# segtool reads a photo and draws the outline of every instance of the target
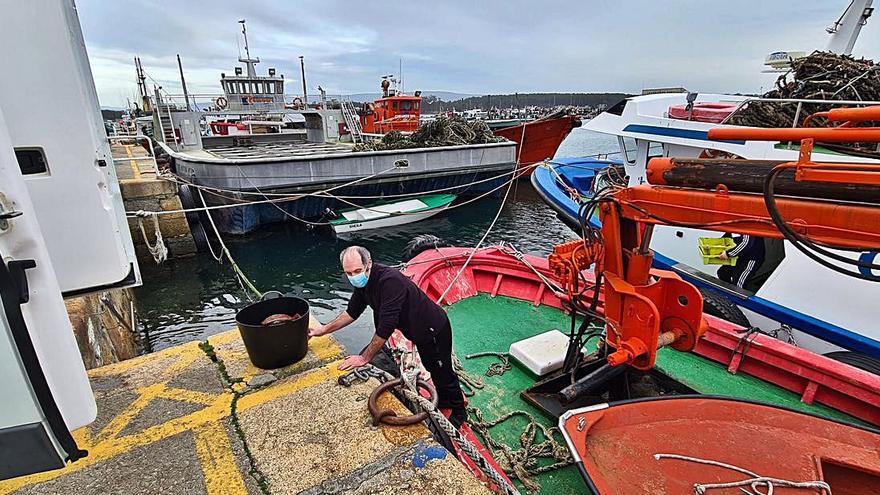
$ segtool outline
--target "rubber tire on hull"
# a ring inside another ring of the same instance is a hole
[[[441,247],[447,247],[450,245],[438,237],[430,234],[421,234],[411,239],[404,249],[403,256],[403,261],[407,262],[411,260],[419,254],[424,251]]]
[[[876,375],[880,375],[880,359],[855,352],[849,351],[836,351],[824,354],[824,356]]]
[[[198,252],[205,252],[209,250],[209,238],[206,230],[200,219],[199,213],[194,211],[187,211],[185,215]],[[196,200],[189,185],[181,184],[178,189],[178,194],[182,205],[184,209],[190,209],[200,207],[201,203]]]
[[[727,298],[717,292],[710,290],[701,288],[700,291],[703,297],[703,309],[704,313],[717,317],[745,328],[750,328],[751,324],[740,308]]]

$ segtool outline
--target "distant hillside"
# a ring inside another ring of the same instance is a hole
[[[444,101],[449,101],[458,100],[475,96],[477,95],[452,92],[448,91],[432,91],[422,91],[421,96],[425,98],[432,96]],[[378,92],[374,93],[362,93],[349,95],[352,101],[365,102],[373,101],[381,97],[381,93]],[[408,91],[408,94],[412,94],[414,91]]]
[[[473,96],[452,101],[448,100],[436,101],[426,98],[423,102],[422,112],[435,112],[453,108],[457,110],[478,109],[487,110],[493,107],[500,108],[535,106],[544,107],[552,107],[564,105],[569,106],[595,106],[603,104],[609,106],[630,95],[622,93],[518,93],[516,94]]]

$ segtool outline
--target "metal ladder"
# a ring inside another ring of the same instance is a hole
[[[346,98],[341,99],[341,109],[346,125],[351,133],[352,137],[352,141],[356,144],[363,142],[362,129],[359,118],[353,104],[350,99]]]

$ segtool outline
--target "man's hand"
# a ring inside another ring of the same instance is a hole
[[[309,329],[308,334],[309,338],[321,336],[327,334],[325,325],[319,325],[317,326]]]
[[[368,359],[361,355],[353,355],[345,359],[338,367],[339,370],[345,371],[354,369],[365,365],[369,363]]]
[[[719,255],[719,259],[724,260],[728,260],[729,258],[729,257],[726,251],[722,251]]]

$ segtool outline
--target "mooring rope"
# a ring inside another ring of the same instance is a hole
[[[520,495],[519,491],[495,469],[479,451],[436,407],[432,402],[418,393],[416,381],[420,370],[415,364],[415,357],[413,351],[407,350],[397,350],[402,383],[397,389],[410,401],[416,404],[429,415],[451,440],[455,442],[459,447],[496,487],[506,495]],[[372,365],[368,364],[363,367],[369,369],[368,374],[382,374],[386,380],[395,379],[391,374]]]
[[[164,242],[157,216],[154,214],[150,215],[153,221],[155,239],[155,243],[151,245],[143,224],[143,220],[144,216],[138,216],[137,219],[138,225],[143,237],[146,246],[148,250],[157,264],[160,264],[167,260],[168,254],[168,249]]]
[[[221,254],[225,255],[237,277],[237,279],[242,287],[248,289],[244,292],[250,300],[247,290],[250,290],[258,299],[262,298],[263,293],[255,286],[235,261],[222,238],[210,212],[206,211],[209,222],[220,244],[220,248]],[[204,198],[200,189],[198,190],[200,198],[204,205]],[[212,248],[212,255],[214,255]]]

